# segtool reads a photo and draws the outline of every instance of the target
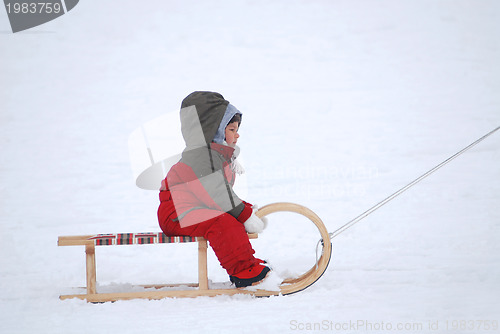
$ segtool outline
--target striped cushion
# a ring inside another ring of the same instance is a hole
[[[198,237],[184,236],[167,236],[160,232],[149,232],[147,233],[129,233],[107,234],[98,234],[94,236],[89,238],[89,240],[94,240],[94,244],[97,246],[110,245],[121,245],[144,244],[176,243],[181,243],[196,242]]]

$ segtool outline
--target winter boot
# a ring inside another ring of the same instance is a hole
[[[252,266],[252,267],[230,277],[231,282],[234,283],[237,288],[245,287],[253,285],[263,280],[271,269],[264,265],[259,263]]]

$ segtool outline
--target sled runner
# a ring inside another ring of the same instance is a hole
[[[138,298],[149,299],[159,299],[171,297],[187,297],[248,294],[261,297],[276,295],[286,295],[301,291],[312,285],[320,278],[327,268],[331,255],[331,242],[328,232],[320,218],[308,208],[297,204],[289,203],[276,203],[261,207],[256,214],[261,217],[277,212],[293,212],[303,215],[313,222],[318,229],[322,239],[322,254],[312,268],[298,277],[285,279],[281,284],[278,291],[273,291],[258,289],[237,288],[221,289],[209,289],[207,273],[207,240],[201,237],[179,236],[165,236],[162,232],[106,234],[75,236],[59,236],[58,241],[58,246],[85,246],[86,260],[86,294],[61,295],[59,299],[77,298],[86,300],[90,302],[101,302],[134,299]],[[143,245],[165,243],[186,243],[188,242],[198,242],[198,283],[180,284],[143,285],[144,291],[123,292],[115,293],[98,293],[96,286],[96,263],[95,246],[131,245],[138,244]],[[249,234],[250,239],[258,238],[258,234]]]

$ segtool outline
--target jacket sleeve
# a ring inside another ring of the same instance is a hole
[[[253,212],[252,206],[249,204],[245,202],[243,202],[244,207],[242,211],[237,218],[236,216],[235,218],[242,223],[246,222],[246,220],[250,217]]]

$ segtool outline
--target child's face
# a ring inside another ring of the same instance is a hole
[[[234,147],[236,144],[239,137],[238,130],[239,126],[237,121],[232,123],[228,124],[225,129],[225,139],[227,143],[230,147]]]

